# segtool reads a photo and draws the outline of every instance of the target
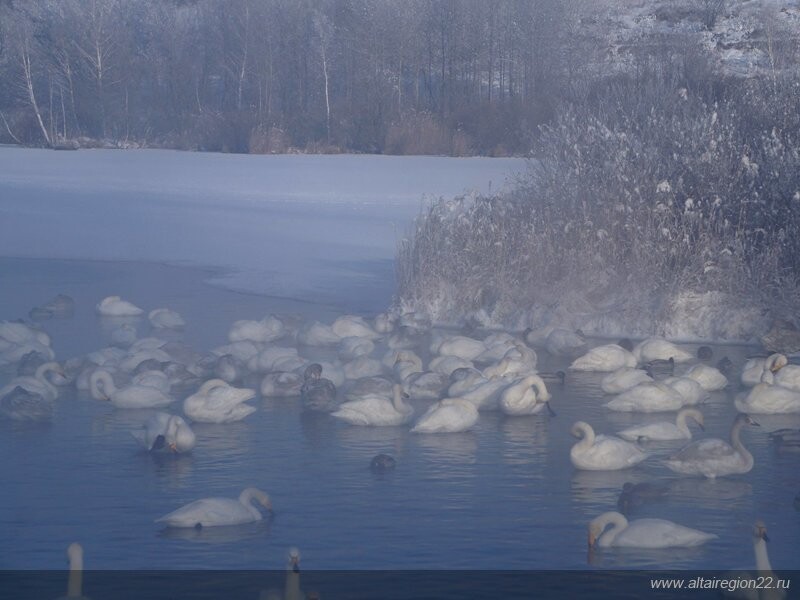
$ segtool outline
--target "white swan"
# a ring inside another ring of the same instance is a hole
[[[743,367],[741,378],[741,382],[744,386],[751,387],[763,382],[774,383],[774,379],[770,378],[777,372],[787,363],[786,356],[777,353],[765,358],[757,357],[748,359]]]
[[[413,413],[413,408],[404,402],[404,393],[401,385],[394,384],[392,398],[379,395],[366,396],[360,399],[343,403],[332,415],[353,425],[370,426],[395,426],[404,424],[410,419]]]
[[[681,363],[688,362],[694,359],[694,355],[692,353],[682,349],[670,342],[661,338],[648,338],[635,346],[633,350],[634,355],[639,364],[644,364],[653,361],[666,361],[672,359],[676,363]]]
[[[331,327],[332,331],[341,338],[352,337],[358,337],[370,339],[375,339],[381,336],[369,324],[366,320],[359,316],[349,315],[345,315],[337,318],[333,323]]]
[[[54,401],[58,396],[58,389],[47,378],[47,374],[51,372],[66,377],[62,368],[57,362],[46,362],[38,367],[33,376],[20,376],[13,379],[0,390],[0,397],[5,396],[17,387],[20,387],[32,394],[36,394],[49,401]]]
[[[437,400],[441,398],[448,386],[449,379],[442,374],[429,371],[424,372],[413,373],[403,380],[403,386],[410,398],[418,400]]]
[[[117,388],[110,373],[104,369],[96,369],[91,374],[89,380],[89,388],[92,396],[99,400],[108,400],[115,406],[119,408],[154,408],[165,407],[175,400],[157,388],[145,385],[131,384],[121,388]]]
[[[682,396],[684,405],[695,405],[705,401],[709,397],[709,393],[695,379],[686,377],[675,376],[671,376],[660,381],[664,384],[667,385],[676,391]]]
[[[582,439],[570,449],[570,457],[573,464],[576,468],[586,470],[617,470],[632,467],[646,459],[648,455],[631,443],[615,437],[600,435],[596,435],[591,426],[587,423],[580,421],[574,424],[571,430],[572,435]]]
[[[623,367],[612,372],[605,376],[601,382],[601,388],[605,394],[619,394],[628,390],[642,383],[653,383],[653,378],[644,370],[633,367]]]
[[[309,346],[333,346],[339,344],[342,337],[335,333],[330,326],[317,322],[304,325],[298,332],[297,337],[298,343]]]
[[[592,348],[587,353],[573,361],[569,368],[576,371],[607,372],[615,371],[623,367],[637,367],[637,361],[633,354],[616,344],[610,344]]]
[[[247,341],[258,343],[268,343],[276,340],[284,336],[286,332],[284,321],[274,315],[270,315],[260,321],[250,320],[241,320],[234,322],[228,334],[228,340],[232,343]]]
[[[169,527],[187,528],[196,527],[228,526],[237,525],[259,521],[263,519],[261,512],[253,504],[254,500],[271,512],[272,508],[269,496],[262,491],[255,488],[245,488],[237,499],[223,498],[207,498],[194,501],[156,520],[155,523],[164,523]]]
[[[266,398],[271,397],[300,397],[301,391],[304,380],[302,375],[294,372],[280,371],[266,374],[262,381],[260,389],[262,396]]]
[[[507,387],[501,393],[499,402],[500,408],[506,415],[516,416],[537,414],[546,407],[551,397],[543,380],[537,375],[532,375],[521,379]]]
[[[424,372],[423,365],[421,358],[415,353],[411,351],[405,350],[396,353],[396,357],[392,367],[396,380],[403,381],[413,373]]]
[[[376,359],[365,356],[361,356],[352,360],[344,365],[343,368],[345,379],[353,380],[362,378],[383,375],[384,369],[382,363]]]
[[[119,317],[129,317],[142,315],[145,311],[132,303],[122,299],[118,296],[110,296],[103,299],[96,307],[97,312],[102,316]]]
[[[68,546],[66,553],[69,564],[68,586],[67,593],[67,598],[78,599],[83,598],[82,591],[82,577],[84,565],[84,554],[82,546],[78,542],[74,542]]]
[[[298,357],[298,352],[296,348],[279,346],[270,346],[258,352],[245,361],[248,369],[253,372],[262,373],[266,373],[278,370],[276,365],[281,361],[286,359]]]
[[[483,379],[479,380],[474,386],[464,391],[457,396],[461,399],[471,402],[478,410],[497,410],[499,406],[500,395],[512,380],[499,377],[487,380]],[[448,394],[454,397],[454,394],[448,390]]]
[[[434,372],[440,373],[448,377],[457,369],[462,368],[475,368],[472,362],[457,357],[449,356],[439,356],[432,359],[429,364],[429,369]]]
[[[377,333],[384,334],[390,333],[394,330],[396,318],[387,313],[380,313],[374,319],[374,328]]]
[[[459,398],[447,398],[432,405],[420,418],[410,431],[416,433],[438,433],[461,432],[471,429],[477,422],[479,417],[478,410],[472,402]]]
[[[550,354],[554,356],[561,356],[570,358],[582,355],[587,351],[587,342],[580,331],[574,331],[563,328],[554,328],[547,336],[545,343],[545,350]]]
[[[787,414],[800,412],[800,392],[779,385],[762,382],[753,387],[744,398],[735,398],[734,405],[738,411],[759,414]],[[765,379],[772,374],[768,371],[764,372]]]
[[[349,336],[342,339],[339,345],[338,355],[340,360],[347,361],[364,356],[370,356],[375,348],[375,344],[371,339],[357,336]]]
[[[152,326],[156,328],[169,329],[181,329],[185,327],[186,323],[182,316],[177,312],[167,308],[158,308],[149,312],[148,319]]]
[[[131,379],[131,384],[136,385],[142,385],[156,388],[167,394],[169,394],[171,390],[171,383],[169,378],[164,372],[157,370],[145,370],[138,373]]]
[[[696,409],[688,408],[679,411],[675,423],[664,421],[641,426],[631,427],[617,433],[617,435],[622,438],[631,441],[637,441],[641,440],[652,441],[667,441],[685,439],[691,439],[692,435],[687,423],[687,418],[692,418],[704,431],[704,421],[702,413]]]
[[[469,337],[457,335],[445,337],[440,343],[433,342],[431,346],[431,352],[443,356],[455,356],[467,360],[473,360],[487,350],[483,342]]]
[[[604,405],[611,410],[626,412],[659,412],[679,410],[685,403],[682,395],[671,387],[661,382],[653,382],[640,384],[620,394]]]
[[[613,547],[648,548],[694,547],[699,546],[719,536],[683,526],[667,520],[647,518],[630,521],[620,513],[611,511],[605,513],[592,520],[589,526],[588,540],[589,546]],[[610,524],[611,528],[607,529]]]
[[[256,408],[245,403],[255,397],[255,391],[251,389],[234,387],[219,379],[213,379],[205,382],[196,393],[186,398],[183,404],[183,411],[193,422],[218,423],[228,423],[241,420],[255,412]]]
[[[181,416],[158,412],[150,417],[141,428],[131,432],[132,436],[148,451],[167,450],[176,453],[183,453],[191,451],[196,443],[195,433]]]
[[[774,380],[776,384],[798,392],[800,392],[800,365],[792,365],[784,365],[777,373]]]
[[[6,418],[11,420],[20,421],[40,422],[49,420],[53,417],[54,405],[53,401],[45,399],[41,395],[33,393],[17,385],[7,393],[0,397],[0,417]]]
[[[701,385],[703,389],[709,392],[721,390],[728,386],[728,379],[719,369],[700,363],[694,365],[685,372],[683,376],[695,380]]]
[[[740,439],[740,431],[744,425],[760,425],[746,414],[739,414],[735,420],[730,433],[731,443],[715,438],[706,439],[691,443],[682,449],[665,462],[666,466],[676,473],[695,475],[702,475],[709,478],[734,474],[748,473],[753,468],[753,456],[743,445]]]

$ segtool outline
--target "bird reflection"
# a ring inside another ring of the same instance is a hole
[[[192,473],[194,465],[194,460],[191,454],[183,454],[148,452],[143,450],[136,453],[143,464],[153,469],[159,479],[163,479],[169,483],[171,487],[180,487]]]
[[[534,415],[536,416],[507,418],[501,421],[499,428],[504,440],[503,451],[503,459],[505,463],[519,465],[524,464],[541,463],[547,458],[547,447],[549,439],[549,430],[548,423],[550,418],[545,415]]]
[[[656,482],[645,481],[635,484],[630,482],[626,482],[623,487],[617,502],[617,508],[622,514],[627,516],[644,505],[654,502],[664,500],[669,490],[666,484]]]
[[[620,491],[626,483],[639,483],[646,476],[634,470],[612,471],[598,471],[576,470],[573,474],[571,481],[572,496],[575,500],[592,506],[603,505],[601,506],[616,505]]]
[[[449,433],[430,435],[423,435],[415,436],[416,443],[438,461],[471,464],[475,464],[478,444],[476,434],[472,432],[462,432],[460,433]]]
[[[728,478],[717,478],[713,479],[701,478],[689,478],[685,477],[672,480],[668,485],[668,494],[671,500],[682,501],[694,505],[702,504],[703,508],[710,509],[730,510],[732,501],[749,499],[753,492],[750,484],[745,481]]]
[[[159,531],[157,535],[162,538],[187,541],[195,543],[216,544],[225,544],[263,537],[269,535],[274,516],[271,512],[264,519],[251,523],[233,526],[195,528],[173,527],[168,527]]]

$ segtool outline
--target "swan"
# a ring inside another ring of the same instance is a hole
[[[404,380],[412,374],[424,371],[421,358],[413,352],[408,350],[398,352],[392,368],[396,378],[400,381]]]
[[[52,418],[54,410],[54,406],[52,401],[46,399],[39,394],[30,392],[22,387],[16,386],[1,397],[0,398],[0,416],[11,420],[20,421],[46,421]]]
[[[61,366],[55,362],[48,362],[39,366],[36,370],[34,376],[18,376],[13,379],[0,390],[0,398],[8,394],[18,386],[29,392],[40,396],[46,400],[53,401],[58,397],[58,389],[47,378],[47,374],[52,372],[66,378],[66,376]]]
[[[261,512],[253,505],[255,501],[271,513],[272,507],[269,496],[262,491],[255,488],[245,488],[237,499],[223,498],[206,498],[194,501],[168,514],[156,519],[155,523],[164,523],[169,527],[187,528],[196,527],[228,526],[237,525],[259,521],[263,519]]]
[[[640,384],[620,394],[604,405],[611,410],[626,412],[659,412],[679,410],[685,403],[682,395],[671,387],[661,382],[653,382]]]
[[[132,303],[122,299],[118,296],[110,296],[103,299],[100,303],[96,305],[96,310],[101,316],[118,317],[129,317],[142,315],[145,311]]]
[[[514,416],[538,414],[544,407],[549,407],[550,394],[542,378],[537,375],[532,375],[521,379],[507,387],[501,393],[499,402],[500,408],[506,415]]]
[[[442,433],[461,432],[469,430],[477,423],[479,415],[478,410],[473,403],[462,398],[447,398],[432,405],[420,418],[410,431],[414,433]]]
[[[373,457],[370,463],[370,470],[377,473],[383,473],[392,470],[396,467],[396,460],[390,455],[382,453]]]
[[[345,398],[349,401],[356,400],[373,395],[391,396],[394,384],[389,380],[383,377],[368,377],[348,382],[347,388],[344,394]]]
[[[562,328],[554,328],[548,335],[545,341],[545,350],[553,356],[559,356],[573,358],[585,354],[588,349],[587,342],[580,330],[574,331]]]
[[[148,451],[167,450],[176,453],[183,453],[191,451],[196,443],[195,433],[182,417],[162,412],[158,412],[150,417],[140,429],[131,432],[132,436]]]
[[[67,598],[78,599],[83,598],[82,591],[82,578],[84,562],[84,555],[83,548],[78,542],[74,542],[68,546],[66,551],[69,567]]]
[[[601,388],[605,394],[619,394],[628,390],[642,383],[651,383],[655,380],[644,370],[633,367],[623,367],[610,373],[603,378],[601,382]]]
[[[724,389],[728,384],[728,378],[717,368],[700,363],[692,366],[684,373],[683,377],[690,378],[698,382],[706,392],[710,392]]]
[[[247,341],[258,343],[268,343],[276,340],[282,337],[286,334],[285,325],[282,319],[270,314],[269,316],[259,321],[251,320],[239,320],[233,323],[228,333],[228,340],[232,343]]]
[[[301,388],[301,398],[304,408],[308,410],[327,412],[331,412],[337,408],[336,397],[336,387],[333,382],[326,378],[322,377],[323,367],[318,363],[313,363],[306,368],[303,375],[304,382]]]
[[[744,398],[735,398],[734,405],[738,411],[760,414],[784,414],[800,412],[800,392],[779,385],[762,382],[753,387]],[[764,375],[765,380],[771,375],[770,371],[765,370]]]
[[[344,365],[343,367],[345,378],[351,380],[382,375],[384,370],[382,363],[376,359],[365,356],[354,359]]]
[[[501,361],[502,367],[497,368],[494,375],[524,376],[535,371],[537,366],[538,358],[535,351],[524,344],[516,343],[513,348],[508,350]],[[486,372],[491,367],[484,371],[484,374],[488,376]]]
[[[183,411],[193,422],[218,423],[228,423],[241,420],[255,412],[257,408],[245,403],[255,397],[255,391],[251,389],[234,387],[219,379],[213,379],[205,382],[196,393],[185,399],[183,405]]]
[[[703,431],[704,429],[704,419],[702,413],[696,409],[688,408],[679,411],[675,423],[664,421],[641,426],[633,427],[620,431],[617,435],[622,438],[631,441],[667,441],[693,438],[688,427],[687,418],[692,418]]]
[[[333,331],[331,327],[318,322],[314,322],[305,325],[298,331],[297,338],[298,343],[308,346],[334,346],[340,343],[341,337]]]
[[[636,367],[637,361],[633,354],[627,350],[616,344],[609,344],[592,348],[587,353],[573,361],[569,368],[578,371],[608,372],[615,371],[623,367]]]
[[[342,339],[339,345],[338,355],[341,360],[346,361],[355,359],[363,356],[367,356],[371,355],[375,348],[375,344],[371,339],[357,336],[350,336]]]
[[[741,474],[749,472],[753,466],[753,456],[743,445],[740,439],[740,432],[743,426],[747,425],[758,426],[759,424],[746,414],[739,414],[734,421],[730,434],[731,444],[716,438],[704,439],[687,445],[676,454],[669,458],[665,463],[668,468],[677,473],[693,475],[703,475],[708,478],[733,474]]]
[[[121,388],[117,388],[111,374],[106,369],[94,369],[89,378],[89,389],[92,396],[99,400],[108,400],[115,406],[119,408],[157,408],[167,406],[175,400],[160,389],[146,385],[131,384]]]
[[[588,541],[589,547],[597,546],[601,547],[658,548],[685,547],[696,547],[716,538],[719,536],[683,526],[667,520],[649,518],[630,521],[623,515],[617,512],[611,511],[594,518],[589,525]],[[607,529],[610,524],[611,528]]]
[[[449,378],[446,376],[436,372],[426,371],[427,372],[412,373],[403,380],[403,386],[411,398],[418,400],[437,400],[441,398],[448,386]]]
[[[278,371],[266,375],[262,381],[260,389],[262,397],[300,397],[304,380],[301,374],[292,372]]]
[[[695,405],[705,401],[710,394],[697,381],[691,378],[674,376],[669,376],[660,382],[667,385],[676,391],[682,396],[684,405]]]
[[[774,383],[781,386],[795,391],[800,392],[800,365],[790,365],[786,356],[782,354],[773,354],[768,360],[766,365],[773,374]]]
[[[757,581],[761,578],[770,578],[774,580],[774,575],[767,551],[767,543],[770,541],[763,521],[757,520],[752,530],[756,572],[740,570],[724,574],[725,579],[734,580]],[[753,600],[772,599],[779,600],[786,597],[786,591],[778,588],[760,589],[742,586],[732,592],[726,592],[725,597],[741,598],[747,600]]]
[[[509,385],[510,379],[498,378],[480,381],[475,385],[458,395],[459,398],[470,402],[479,410],[495,410],[499,408],[500,393]],[[453,396],[449,389],[448,394]]]
[[[512,349],[518,342],[511,337],[499,339],[493,338],[491,341],[488,337],[483,343],[487,349],[474,359],[475,362],[483,364],[496,362],[502,359],[510,349]]]
[[[341,338],[350,337],[357,337],[371,339],[375,339],[381,336],[361,316],[345,315],[337,318],[331,326],[332,332]]]
[[[136,374],[131,380],[131,384],[153,387],[160,390],[166,394],[169,394],[171,389],[171,383],[169,377],[163,372],[159,370],[145,370]]]
[[[615,437],[600,435],[596,436],[594,431],[588,423],[580,421],[574,424],[571,430],[572,435],[582,439],[570,449],[570,457],[573,464],[576,468],[586,470],[616,470],[628,468],[636,465],[646,459],[648,455],[640,450],[636,445]]]
[[[778,372],[785,365],[787,361],[785,356],[777,353],[765,358],[761,357],[756,357],[748,359],[743,367],[741,378],[741,383],[745,386],[752,387],[762,382],[770,383],[774,383],[774,373]]]
[[[159,348],[155,348],[135,351],[131,347],[131,351],[128,356],[119,362],[119,368],[127,373],[131,373],[143,362],[150,359],[160,362],[171,362],[171,356],[163,350]]]
[[[449,356],[439,356],[432,359],[429,364],[429,369],[434,372],[440,373],[448,377],[457,369],[462,368],[473,368],[474,366],[472,362],[457,357]]]
[[[422,343],[424,336],[420,330],[409,326],[401,326],[391,334],[387,343],[388,347],[395,350],[404,349],[410,349],[416,347]]]
[[[246,365],[238,358],[232,354],[225,354],[218,357],[212,356],[208,362],[203,361],[203,364],[210,364],[211,369],[205,372],[206,374],[211,373],[217,378],[221,379],[229,383],[234,383],[242,380],[246,374]]]
[[[364,397],[360,399],[343,403],[332,415],[353,425],[370,426],[398,426],[409,421],[413,413],[413,408],[404,402],[404,398],[409,396],[403,392],[402,385],[397,384],[393,385],[393,394],[391,399],[384,396],[376,395]]]
[[[211,354],[218,356],[229,354],[234,356],[239,360],[246,363],[255,356],[259,354],[261,347],[250,341],[238,341],[215,348],[211,352]]]
[[[469,391],[478,385],[490,381],[480,371],[470,368],[460,368],[453,371],[449,377],[450,385],[447,392],[450,397],[460,397],[462,393]]]
[[[380,313],[374,319],[374,328],[377,333],[382,334],[386,334],[390,333],[394,330],[396,319],[391,315],[387,313]]]
[[[167,308],[158,308],[149,312],[148,319],[152,326],[156,328],[171,329],[181,329],[185,327],[186,323],[182,316],[177,312]]]
[[[298,358],[298,352],[296,348],[279,346],[270,346],[260,351],[246,360],[247,367],[250,371],[258,373],[266,373],[277,370],[276,364],[281,361],[290,358]]]
[[[22,322],[10,321],[2,321],[0,324],[0,352],[4,352],[9,349],[15,346],[20,346],[29,343],[34,343],[49,347],[51,343],[50,337],[45,332],[33,327],[29,326]]]
[[[675,363],[681,363],[688,362],[694,359],[693,354],[676,346],[676,345],[661,338],[648,338],[635,346],[633,350],[633,354],[639,364],[643,364],[657,360],[665,360],[673,359]]]
[[[467,360],[473,360],[487,350],[483,342],[466,336],[455,335],[444,338],[439,344],[435,340],[431,346],[431,352],[443,356],[455,356]]]

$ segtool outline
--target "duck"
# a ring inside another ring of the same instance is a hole
[[[754,463],[752,454],[745,448],[740,439],[740,431],[745,425],[758,426],[760,425],[748,415],[743,413],[738,415],[734,421],[730,435],[730,444],[720,439],[710,438],[694,442],[686,446],[666,461],[665,465],[671,470],[677,473],[692,475],[701,475],[712,479],[721,476],[748,473],[752,468]]]
[[[690,367],[682,376],[694,380],[707,392],[719,391],[727,387],[729,382],[726,376],[717,368],[702,363],[698,363]]]
[[[422,415],[411,430],[412,433],[454,433],[467,431],[473,428],[477,422],[479,417],[478,410],[473,403],[462,398],[446,398],[435,403]]]
[[[551,396],[542,378],[537,375],[531,375],[518,380],[504,389],[500,395],[499,403],[501,411],[505,414],[510,416],[531,415],[539,413],[546,407],[552,412],[549,403]]]
[[[629,351],[616,344],[607,344],[590,349],[587,353],[573,361],[569,368],[570,370],[596,372],[610,372],[615,371],[624,367],[637,367],[637,361],[633,354]]]
[[[370,470],[376,473],[384,473],[395,469],[397,462],[395,458],[390,455],[382,453],[373,457],[370,463]]]
[[[177,312],[167,308],[158,308],[148,312],[148,319],[152,327],[159,329],[172,329],[177,330],[185,328],[186,323],[182,316]]]
[[[98,368],[91,372],[89,379],[89,391],[96,400],[108,400],[115,406],[119,408],[158,408],[167,406],[176,400],[158,388],[132,383],[118,389],[110,372],[106,369]]]
[[[718,537],[717,535],[686,527],[667,520],[651,518],[629,521],[622,513],[611,511],[602,514],[591,521],[589,525],[588,544],[590,548],[597,546],[602,548],[613,547],[644,548],[653,549],[657,548],[694,547],[704,544]]]
[[[68,318],[73,315],[75,303],[73,298],[63,294],[59,294],[43,305],[32,308],[29,312],[29,316],[35,320],[40,320],[49,319],[54,317],[59,318]]]
[[[51,361],[42,364],[37,367],[34,376],[26,375],[16,377],[9,383],[0,389],[0,397],[5,396],[17,387],[19,387],[33,394],[38,395],[50,402],[55,401],[58,396],[58,388],[50,382],[47,377],[49,373],[54,373],[62,377],[66,376],[60,364],[56,362]]]
[[[586,353],[588,349],[587,343],[582,331],[578,330],[574,331],[563,328],[554,328],[547,336],[544,346],[546,351],[553,356],[575,358]]]
[[[185,453],[190,451],[195,447],[196,441],[195,433],[184,419],[178,415],[173,415],[162,412],[157,412],[148,419],[141,428],[131,432],[132,436],[146,450],[150,452],[157,451],[166,451],[176,453]]]
[[[228,338],[229,342],[233,343],[245,341],[261,344],[269,343],[279,339],[286,334],[286,329],[284,321],[275,315],[271,315],[261,320],[238,320],[233,323],[228,333]]]
[[[668,491],[668,487],[662,484],[651,482],[642,482],[635,484],[627,481],[623,486],[622,491],[617,501],[617,506],[620,512],[625,515],[645,504],[661,500],[665,498]]]
[[[646,459],[649,456],[634,444],[612,436],[596,435],[592,427],[587,423],[580,421],[574,424],[571,430],[571,435],[582,439],[570,449],[570,459],[576,468],[584,470],[618,470],[633,467]]]
[[[294,372],[278,371],[266,374],[261,383],[260,389],[262,397],[268,398],[277,397],[300,397],[304,381],[303,375]]]
[[[379,395],[366,396],[360,399],[343,403],[330,415],[353,425],[368,426],[395,426],[402,425],[409,421],[413,413],[413,408],[403,401],[409,396],[403,390],[402,385],[394,384],[391,398]]]
[[[33,393],[20,386],[16,386],[0,397],[0,417],[11,420],[17,421],[40,422],[51,420],[54,412],[54,403],[37,393]]]
[[[263,519],[263,515],[253,502],[258,503],[265,509],[272,512],[272,506],[269,496],[259,489],[250,487],[243,490],[237,499],[212,497],[197,500],[181,507],[157,519],[155,523],[164,523],[167,527],[186,528],[195,528],[219,526],[230,526],[256,522]]]
[[[633,350],[633,354],[639,364],[644,364],[651,361],[660,360],[666,361],[671,359],[676,363],[684,363],[694,360],[694,355],[690,352],[682,349],[670,342],[661,338],[654,337],[646,339],[635,346]]]
[[[323,369],[322,365],[318,363],[314,363],[305,368],[303,376],[304,381],[301,390],[301,398],[304,409],[308,410],[324,412],[333,412],[338,406],[336,400],[336,387],[333,382],[326,378],[322,377]]]
[[[96,305],[96,310],[99,315],[109,317],[135,317],[143,314],[144,310],[132,303],[123,299],[119,296],[108,296]]]
[[[703,431],[704,429],[704,420],[703,415],[698,409],[686,408],[678,412],[675,423],[663,421],[642,426],[632,427],[616,433],[619,437],[631,441],[666,441],[691,439],[692,435],[687,423],[687,419],[692,418]]]
[[[620,394],[604,405],[611,410],[625,412],[661,412],[678,410],[684,406],[684,397],[677,391],[668,385],[661,382],[653,382],[640,384]]]
[[[763,381],[751,389],[744,397],[737,397],[734,401],[735,408],[741,412],[760,414],[781,414],[800,413],[800,392],[780,385]],[[764,379],[771,379],[771,371],[765,370]]]
[[[256,411],[256,408],[245,403],[255,397],[256,391],[248,388],[237,388],[220,379],[212,379],[203,383],[198,391],[185,399],[183,405],[183,411],[193,422],[214,423],[228,423],[242,420]]]
[[[356,337],[370,339],[376,339],[381,337],[363,317],[352,315],[344,315],[337,318],[331,326],[332,332],[341,338],[352,337]]]
[[[620,394],[642,383],[652,383],[654,380],[646,371],[635,367],[623,367],[606,375],[601,381],[601,388],[604,393],[609,394]]]

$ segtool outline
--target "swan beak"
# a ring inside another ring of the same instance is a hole
[[[596,539],[594,535],[591,531],[588,534],[588,548],[590,549],[594,547],[596,540]]]
[[[751,425],[755,426],[759,426],[760,428],[760,423],[759,423],[756,421],[751,419]]]
[[[176,453],[178,452],[176,442],[175,444],[174,442],[169,444],[169,447],[172,452]]]
[[[549,401],[546,401],[545,404],[546,407],[551,416],[555,417],[557,415],[555,411],[552,408]]]

